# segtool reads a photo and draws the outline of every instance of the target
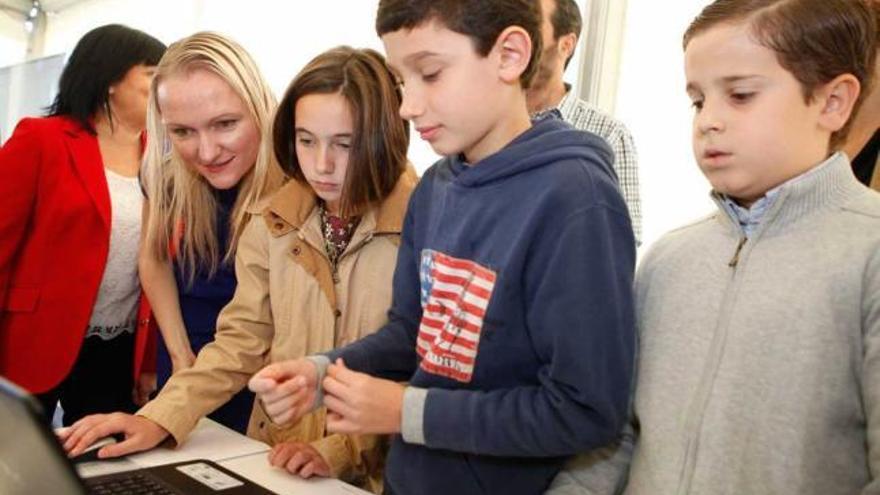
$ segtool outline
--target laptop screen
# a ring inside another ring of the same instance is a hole
[[[0,494],[8,495],[41,494],[83,494],[85,491],[57,441],[49,425],[40,412],[37,403],[21,389],[0,377]]]

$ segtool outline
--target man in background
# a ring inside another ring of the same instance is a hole
[[[627,129],[622,123],[578,97],[571,90],[571,86],[563,81],[563,75],[574,53],[582,28],[582,18],[578,6],[574,0],[541,0],[543,20],[542,24],[543,50],[538,71],[527,94],[528,110],[533,114],[556,108],[561,112],[563,118],[575,128],[598,135],[608,142],[615,155],[614,168],[618,178],[620,189],[628,208],[637,243],[641,242],[641,213],[637,159],[633,138]]]

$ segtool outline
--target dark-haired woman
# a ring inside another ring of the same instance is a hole
[[[106,25],[88,32],[77,43],[61,75],[58,93],[45,118],[24,118],[0,152],[0,368],[0,373],[37,395],[50,415],[60,400],[66,425],[90,413],[133,408],[135,327],[140,290],[137,275],[137,254],[139,242],[142,198],[137,179],[143,148],[147,99],[154,67],[165,51],[164,44],[145,33],[119,25]]]

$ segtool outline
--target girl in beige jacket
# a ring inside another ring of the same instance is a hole
[[[244,387],[249,377],[267,363],[318,353],[352,342],[383,325],[391,302],[391,286],[401,228],[408,199],[417,179],[405,161],[408,139],[406,124],[397,114],[401,97],[381,55],[373,51],[338,47],[314,58],[291,83],[277,111],[273,128],[275,156],[293,179],[263,204],[251,210],[252,217],[240,237],[236,257],[237,288],[234,297],[219,316],[215,341],[202,349],[193,366],[172,376],[158,397],[133,416],[120,414],[91,416],[74,425],[67,437],[66,448],[74,454],[96,439],[112,433],[125,432],[126,440],[102,452],[108,457],[151,448],[169,436],[175,443],[182,443],[200,419]],[[269,456],[270,463],[302,476],[335,476],[379,493],[385,446],[381,437],[330,434],[325,431],[325,411],[321,408],[292,426],[278,426],[266,417],[259,403],[255,404],[247,434],[275,446]]]

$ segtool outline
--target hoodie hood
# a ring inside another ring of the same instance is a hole
[[[461,155],[446,157],[445,162],[457,185],[465,187],[478,187],[547,165],[572,159],[582,160],[595,167],[617,183],[617,178],[612,166],[614,155],[608,144],[601,138],[594,134],[578,130],[563,121],[558,111],[554,110],[541,115],[533,122],[531,127],[497,152],[474,164],[464,162]]]

